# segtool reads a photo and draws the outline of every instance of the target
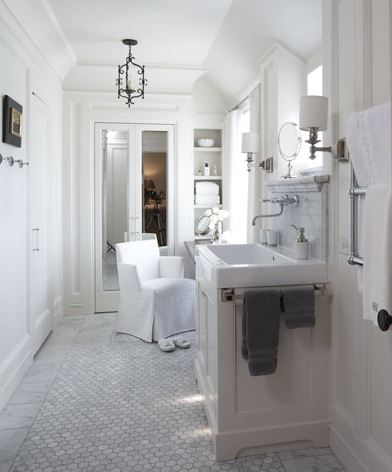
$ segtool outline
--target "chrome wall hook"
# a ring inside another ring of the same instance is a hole
[[[24,162],[23,160],[19,159],[14,161],[15,164],[18,164],[19,168],[23,168],[24,166],[28,166],[29,164],[29,162]]]
[[[16,164],[20,167],[18,168],[22,168],[29,165],[29,162],[25,162],[21,159],[14,159],[14,157],[10,156],[4,157],[0,152],[0,163],[1,165],[3,161],[7,161],[10,167],[13,167],[15,163]]]
[[[9,156],[5,158],[8,162],[9,166],[13,167],[15,162],[15,159],[11,156]]]

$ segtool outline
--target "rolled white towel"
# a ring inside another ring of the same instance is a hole
[[[196,195],[201,196],[219,196],[219,185],[213,182],[207,182],[201,181],[203,182],[197,182],[195,186],[196,188]]]
[[[204,196],[196,195],[195,200],[195,204],[200,205],[211,205],[211,206],[215,205],[220,204],[220,199],[219,195],[213,196]]]

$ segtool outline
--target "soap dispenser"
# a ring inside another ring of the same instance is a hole
[[[309,257],[309,242],[307,238],[306,240],[305,233],[305,228],[301,227],[298,227],[292,224],[291,226],[297,230],[298,232],[296,241],[294,246],[295,248],[295,258],[298,259],[302,260],[310,258]]]

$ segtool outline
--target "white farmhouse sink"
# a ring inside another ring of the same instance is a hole
[[[221,245],[204,245],[198,247],[200,265],[204,276],[215,288],[229,288],[308,284],[328,282],[327,263],[313,259],[303,260],[297,260],[259,244],[223,244]]]

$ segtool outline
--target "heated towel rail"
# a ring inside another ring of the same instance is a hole
[[[349,163],[350,169],[350,184],[348,193],[350,198],[349,213],[349,250],[348,263],[352,265],[358,265],[363,266],[363,258],[359,254],[359,197],[366,196],[367,188],[361,187],[358,184],[353,167],[351,162]]]

